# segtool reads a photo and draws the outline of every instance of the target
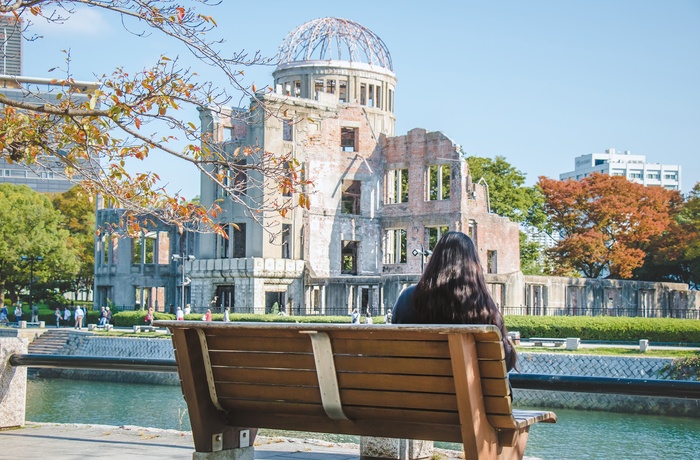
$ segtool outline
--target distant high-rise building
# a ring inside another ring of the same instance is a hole
[[[602,153],[593,153],[579,156],[575,158],[575,170],[560,174],[560,180],[572,179],[579,180],[589,176],[593,173],[600,173],[615,176],[624,176],[629,180],[647,186],[660,186],[672,190],[681,190],[681,165],[667,165],[656,163],[647,163],[645,155],[632,155],[629,150],[622,153],[616,153],[615,149],[611,148]]]
[[[0,54],[2,58],[0,62],[0,74],[5,75],[12,75],[17,76],[22,74],[22,36],[20,22],[13,16],[0,16],[0,44],[2,45],[0,49]]]

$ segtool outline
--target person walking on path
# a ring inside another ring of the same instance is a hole
[[[71,317],[72,313],[68,306],[65,306],[63,317],[66,327],[69,327]]]
[[[15,320],[18,324],[22,319],[23,313],[21,301],[18,301],[15,308],[14,312],[15,318]]]
[[[107,325],[111,324],[112,314],[111,310],[109,306],[107,306],[106,309],[106,320],[105,325]]]
[[[354,324],[359,324],[360,322],[360,316],[356,308],[352,310],[351,317],[351,323]]]
[[[177,309],[176,316],[176,320],[180,321],[184,320],[184,313],[181,307],[178,307]]]
[[[9,322],[8,317],[8,311],[4,304],[0,310],[0,323],[6,324]]]
[[[226,307],[224,311],[224,315],[223,320],[225,322],[230,322],[230,308],[228,307]]]
[[[31,322],[34,323],[38,323],[39,321],[38,317],[39,313],[39,308],[37,304],[33,304],[31,308]]]
[[[106,323],[107,312],[105,306],[102,306],[100,311],[100,315],[98,325],[100,326],[104,326]]]
[[[149,307],[147,311],[147,316],[146,314],[145,322],[151,327],[154,319],[153,312],[153,307]]]
[[[395,303],[392,320],[394,324],[491,324],[500,328],[506,359],[506,366],[509,371],[516,367],[516,352],[509,338],[501,314],[491,296],[477,252],[472,240],[462,232],[451,231],[444,234],[435,247],[428,263],[418,283],[403,290]]]
[[[60,326],[60,322],[62,318],[62,315],[59,307],[56,307],[55,311],[55,315],[56,327],[59,328]]]
[[[204,316],[204,321],[212,321],[212,314],[210,309],[207,309],[207,310]]]
[[[75,310],[75,324],[74,328],[77,329],[82,329],[82,322],[84,314],[84,311],[80,305],[78,305]]]

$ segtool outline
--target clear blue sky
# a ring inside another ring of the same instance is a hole
[[[396,92],[397,135],[416,127],[443,132],[469,154],[486,157],[503,156],[526,175],[529,186],[541,175],[557,179],[560,173],[573,169],[575,156],[613,148],[647,156],[647,161],[683,166],[683,192],[689,191],[700,177],[700,0],[479,1],[468,0],[416,2],[397,1],[309,2],[244,2],[225,0],[222,5],[206,12],[215,16],[219,26],[213,36],[227,40],[221,50],[246,50],[272,56],[289,31],[307,21],[328,15],[355,20],[380,36],[390,50],[398,80]],[[119,66],[137,70],[153,63],[161,53],[190,60],[186,53],[161,36],[138,38],[125,32],[117,17],[93,8],[63,26],[34,28],[45,38],[26,44],[24,74],[39,77],[62,76],[47,70],[64,62],[60,50],[71,50],[73,78],[88,81]],[[159,172],[171,190],[180,190],[188,198],[198,194],[198,175],[172,160],[153,158],[146,166]],[[272,84],[271,66],[246,70],[246,82],[260,86]],[[223,86],[219,76],[200,66],[197,71]]]

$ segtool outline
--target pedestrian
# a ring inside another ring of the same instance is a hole
[[[69,327],[71,317],[72,313],[69,307],[67,306],[65,306],[63,318],[65,323],[66,327]]]
[[[371,315],[367,314],[366,317],[366,321],[365,319],[366,324],[373,324],[373,320]]]
[[[22,319],[23,313],[21,301],[18,301],[15,308],[14,312],[15,318],[15,320],[18,324]]]
[[[204,321],[212,321],[212,314],[210,309],[207,309],[207,310],[204,316]]]
[[[105,325],[111,325],[112,313],[109,306],[107,306],[106,309],[106,318]]]
[[[360,322],[360,316],[356,308],[352,310],[351,317],[351,323],[354,324],[359,324]]]
[[[39,308],[37,304],[33,304],[31,308],[31,322],[34,323],[38,323],[39,321],[38,317],[39,313]]]
[[[56,307],[55,311],[55,315],[56,327],[59,328],[60,326],[60,322],[62,318],[62,315],[59,307]]]
[[[4,304],[0,310],[0,323],[6,324],[9,322],[8,317],[8,311]]]
[[[102,306],[100,311],[100,315],[98,323],[99,326],[104,326],[106,322],[106,310],[105,306]]]
[[[181,307],[178,307],[177,309],[176,316],[176,320],[180,321],[184,320],[184,313]]]
[[[505,355],[506,366],[509,371],[516,366],[516,352],[509,338],[500,312],[491,296],[477,252],[472,240],[462,232],[451,231],[444,234],[436,245],[428,263],[418,283],[403,290],[396,301],[393,311],[393,322],[397,324],[492,324],[500,329]]]
[[[185,317],[191,313],[191,307],[189,303],[185,305],[184,313]]]
[[[389,308],[385,314],[385,324],[391,324],[392,322],[392,310],[390,309]]]
[[[146,315],[145,322],[150,326],[152,326],[153,321],[154,317],[153,312],[153,307],[149,307]]]
[[[224,310],[224,316],[223,321],[226,322],[230,322],[230,308],[228,307],[227,306]]]
[[[77,329],[82,329],[82,325],[83,317],[85,313],[81,306],[79,305],[78,305],[75,310],[75,323],[74,328]]]

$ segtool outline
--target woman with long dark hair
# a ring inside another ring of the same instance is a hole
[[[509,371],[516,366],[516,352],[508,337],[502,316],[490,295],[476,249],[471,239],[463,233],[452,231],[443,235],[436,245],[428,263],[417,285],[408,287],[401,293],[394,306],[392,322],[396,324],[404,323],[411,324],[491,324],[497,326],[502,334],[507,367]]]

